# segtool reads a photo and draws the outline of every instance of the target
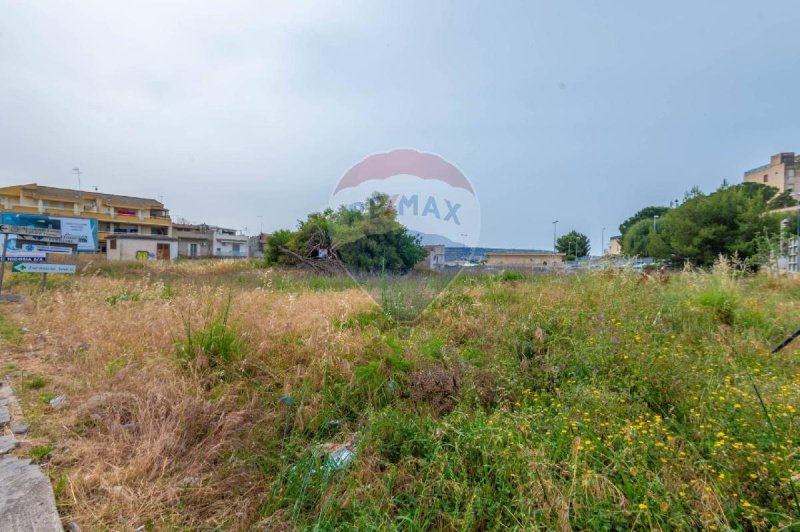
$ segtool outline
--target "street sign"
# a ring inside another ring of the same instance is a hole
[[[53,245],[35,240],[25,240],[17,238],[16,243],[20,253],[29,253],[33,254],[40,253],[65,254],[72,254],[76,248],[76,244],[71,244]]]
[[[44,228],[29,226],[24,226],[8,224],[0,224],[0,233],[12,234],[56,239],[60,239],[62,235],[61,229]]]
[[[72,264],[60,264],[38,263],[14,262],[12,268],[12,272],[27,273],[49,273],[72,274],[76,273],[76,265]]]
[[[2,261],[7,262],[18,262],[41,263],[46,262],[47,258],[46,256],[7,256],[4,258],[2,258]]]

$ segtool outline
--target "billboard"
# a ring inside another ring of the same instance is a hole
[[[44,257],[47,252],[58,252],[51,249],[59,243],[76,244],[78,252],[95,252],[98,246],[97,228],[97,219],[72,217],[51,216],[23,213],[3,212],[0,216],[0,224],[11,226],[44,228],[48,227],[52,228],[59,227],[61,232],[61,238],[55,239],[44,236],[29,235],[23,236],[9,234],[6,245],[9,260],[20,260],[19,258],[11,259],[12,255],[16,257]],[[35,244],[36,240],[42,243],[39,245]],[[51,247],[49,251],[44,248]]]

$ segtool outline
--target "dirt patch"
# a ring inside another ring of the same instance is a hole
[[[438,413],[443,414],[452,412],[458,401],[459,391],[461,387],[463,374],[460,368],[456,367],[452,368],[436,367],[411,373],[410,378],[411,384],[410,389],[412,399],[418,402],[428,404]]]

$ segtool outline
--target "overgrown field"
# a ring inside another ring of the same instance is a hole
[[[36,295],[37,278],[9,275],[12,291],[31,294],[27,302],[1,306],[3,349],[0,378],[12,381],[33,426],[30,443],[19,452],[40,460],[51,477],[62,516],[86,529],[343,529],[464,530],[513,529],[798,529],[800,508],[794,486],[799,483],[800,340],[773,356],[768,350],[800,326],[800,280],[744,274],[722,263],[711,272],[682,272],[662,281],[618,271],[573,275],[491,275],[459,277],[415,323],[404,323],[395,298],[388,315],[348,279],[329,279],[229,262],[90,266],[74,278],[55,278],[45,295]],[[407,292],[431,279],[410,278],[375,292],[383,295],[405,283]],[[59,409],[48,404],[58,393],[66,396]]]

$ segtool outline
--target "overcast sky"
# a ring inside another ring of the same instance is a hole
[[[457,165],[474,183],[483,209],[482,245],[550,248],[555,218],[560,233],[574,228],[589,235],[598,251],[602,226],[609,237],[627,216],[646,204],[667,204],[695,184],[710,192],[726,178],[737,183],[746,169],[764,164],[772,153],[800,150],[800,40],[800,12],[792,2],[660,2],[623,1],[497,2],[416,1],[320,2],[121,2],[99,1],[64,2],[0,0],[0,185],[28,182],[76,188],[72,167],[81,167],[83,187],[97,186],[104,192],[162,198],[172,214],[191,220],[258,231],[291,226],[306,213],[326,207],[334,183],[349,167],[370,154],[404,146],[435,153]]]

